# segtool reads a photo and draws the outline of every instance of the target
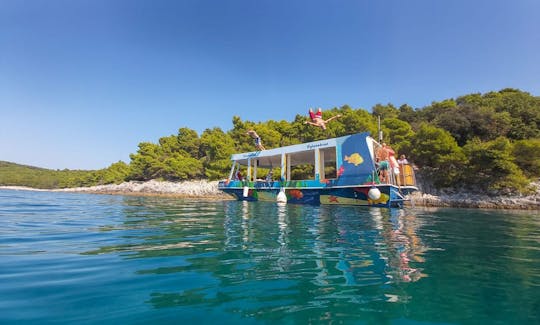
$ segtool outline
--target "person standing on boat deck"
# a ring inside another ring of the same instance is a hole
[[[399,165],[408,164],[409,164],[409,163],[405,155],[403,153],[401,156],[400,154],[400,158],[397,161]]]
[[[326,120],[325,121],[322,117],[322,109],[320,108],[319,107],[316,113],[314,113],[312,108],[309,109],[309,114],[311,121],[305,121],[304,124],[309,124],[315,126],[320,127],[324,130],[326,130],[326,124],[332,120],[341,117],[341,114],[339,114],[330,118]]]
[[[390,167],[389,158],[389,151],[388,151],[385,143],[383,143],[381,147],[377,150],[376,159],[378,159],[379,170],[380,182],[383,183],[387,183],[388,181],[388,171]]]
[[[395,151],[389,146],[385,143],[382,144],[383,147],[386,151],[388,155],[388,157],[387,159],[390,165],[390,166],[395,174],[399,174],[400,173],[398,163],[395,157]]]
[[[253,130],[249,130],[246,134],[252,137],[254,140],[255,145],[258,150],[265,150],[264,146],[262,144],[260,136]]]

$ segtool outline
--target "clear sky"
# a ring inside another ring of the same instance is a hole
[[[226,131],[231,129],[234,114],[251,121],[293,120],[296,114],[306,114],[309,107],[330,108],[347,104],[354,108],[371,109],[376,103],[408,104],[419,109],[436,101],[472,93],[494,91],[510,86],[540,96],[540,0],[336,0],[332,1],[304,0],[61,0],[0,0],[0,160],[54,169],[100,169],[120,160],[129,162],[129,153],[135,153],[140,142],[156,142],[160,137],[177,133],[179,127],[189,127],[201,134],[205,128],[219,127]]]

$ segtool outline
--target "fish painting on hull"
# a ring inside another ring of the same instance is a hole
[[[301,190],[293,189],[292,190],[288,190],[287,193],[291,197],[297,199],[301,199],[303,198],[303,194]]]
[[[354,153],[350,156],[345,155],[344,160],[351,164],[353,164],[356,166],[360,165],[364,160],[360,155],[359,153]]]

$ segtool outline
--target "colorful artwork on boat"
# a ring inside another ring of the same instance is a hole
[[[344,160],[348,162],[357,166],[363,162],[364,161],[362,157],[357,153],[354,153],[350,156],[345,155]]]
[[[247,165],[254,169],[267,167],[259,166],[259,162],[273,159],[273,166],[276,166],[276,160],[281,160],[282,172],[292,159],[288,156],[297,154],[295,164],[310,163],[310,159],[306,157],[306,152],[313,151],[312,163],[317,160],[324,167],[324,159],[330,157],[335,164],[336,171],[334,178],[330,177],[323,172],[315,174],[313,178],[300,180],[286,180],[290,175],[281,174],[281,181],[273,180],[261,180],[249,181],[229,180],[220,182],[219,187],[226,192],[233,195],[239,200],[276,202],[278,193],[282,190],[285,195],[280,199],[289,203],[314,204],[360,205],[369,206],[390,206],[401,205],[404,199],[403,195],[417,189],[412,185],[409,191],[401,186],[394,184],[381,184],[378,177],[373,155],[373,140],[368,133],[360,133],[347,136],[304,144],[272,149],[274,152],[263,151],[254,156],[250,153],[233,155],[232,159],[236,162],[241,162],[243,167]],[[376,195],[368,195],[373,188],[377,190]],[[408,184],[414,185],[414,177],[408,176],[411,180]],[[328,150],[335,147],[335,153]],[[318,163],[312,167],[317,170]],[[231,174],[236,170],[232,167]],[[321,173],[323,178],[318,179]],[[250,158],[255,160],[250,163]]]

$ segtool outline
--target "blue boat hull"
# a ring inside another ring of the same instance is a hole
[[[352,205],[382,207],[400,207],[403,205],[404,195],[408,193],[407,189],[402,189],[393,185],[377,185],[376,187],[380,192],[380,197],[375,200],[370,198],[368,194],[369,190],[375,186],[362,186],[331,188],[322,188],[318,189],[308,188],[287,188],[283,189],[287,199],[287,203],[317,205],[321,204],[336,205]],[[242,201],[259,201],[276,202],[281,189],[278,187],[248,186],[245,188],[220,188],[225,192]]]

